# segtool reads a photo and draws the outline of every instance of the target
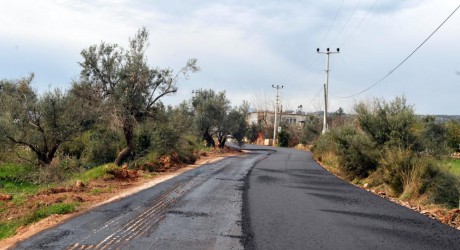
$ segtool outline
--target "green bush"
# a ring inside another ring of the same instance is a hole
[[[444,126],[444,125],[436,121],[435,117],[431,116],[427,116],[422,118],[419,122],[421,129],[419,129],[419,133],[417,135],[419,142],[420,142],[421,150],[426,154],[437,156],[442,155],[447,155],[449,150],[447,136],[447,131]]]
[[[312,146],[312,150],[315,156],[318,160],[324,162],[328,160],[326,159],[332,155],[336,156],[338,153],[337,146],[332,135],[333,134],[328,133],[318,137],[313,147]],[[333,163],[336,163],[328,166],[335,167],[333,168],[338,168],[338,161]]]
[[[444,124],[444,127],[446,131],[446,138],[447,144],[451,151],[456,152],[460,152],[460,121],[451,120]]]
[[[454,207],[458,206],[458,202],[460,189],[460,182],[459,177],[450,172],[440,161],[432,157],[419,155],[410,150],[405,150],[392,148],[386,149],[380,162],[383,172],[383,181],[388,184],[392,190],[395,196],[399,196],[404,199],[417,199],[423,195],[427,195],[429,202],[444,205],[450,207]]]
[[[281,147],[289,147],[290,145],[289,146],[290,137],[290,133],[286,130],[282,130],[282,131],[278,133],[278,145]]]
[[[180,141],[180,143],[177,149],[177,152],[179,156],[179,159],[182,163],[191,164],[195,163],[197,159],[195,152],[200,147],[197,143],[197,138],[191,135],[187,135],[189,136],[183,136]]]
[[[438,204],[442,204],[452,208],[459,206],[460,192],[460,178],[450,172],[444,168],[440,168],[436,170],[436,174],[432,180],[429,184],[427,188],[427,192],[431,198],[431,202]]]
[[[414,133],[414,127],[416,123],[416,118],[413,107],[407,104],[405,97],[397,97],[393,101],[388,103],[383,100],[375,99],[372,104],[360,103],[355,106],[355,110],[357,113],[357,120],[360,127],[379,147],[387,146],[392,147],[397,147],[406,149],[410,148],[418,151],[417,138]]]
[[[114,161],[120,148],[122,147],[121,138],[120,134],[114,131],[107,128],[100,128],[90,132],[88,136],[88,140],[86,143],[85,148],[82,154],[82,162],[85,167],[89,168],[110,162]]]
[[[380,160],[380,164],[383,169],[383,175],[384,182],[388,184],[396,196],[404,196],[404,198],[417,198],[426,191],[427,186],[436,174],[436,169],[435,162],[429,158],[419,156],[409,149],[388,148],[384,151],[383,156]]]
[[[314,146],[313,151],[316,157],[321,159],[324,162],[331,160],[325,158],[336,158],[331,162],[335,162],[336,166],[332,166],[339,170],[343,176],[349,180],[352,180],[356,178],[364,178],[368,176],[370,172],[376,169],[378,165],[377,159],[378,157],[378,152],[368,136],[353,126],[348,125],[336,129],[319,137]]]
[[[151,146],[151,150],[157,152],[161,155],[165,155],[170,154],[178,149],[180,142],[180,135],[171,125],[167,124],[165,125],[159,125],[155,130],[152,135]]]
[[[339,158],[339,168],[345,175],[346,179],[352,180],[356,178],[364,178],[368,176],[371,171],[375,170],[378,164],[376,159],[377,155],[375,148],[375,146],[366,135],[352,126],[345,126],[330,133],[336,145],[337,152],[336,152]]]
[[[160,159],[160,154],[154,151],[150,151],[150,152],[143,156],[138,159],[138,165],[144,169],[150,171],[156,171],[159,166],[160,168],[160,164],[159,157]]]
[[[452,122],[442,125],[431,116],[419,118],[415,116],[412,106],[406,104],[405,97],[400,97],[389,103],[377,99],[371,104],[361,103],[355,106],[357,127],[345,124],[318,138],[313,148],[315,156],[326,164],[331,164],[350,180],[366,178],[372,172],[371,181],[375,184],[387,184],[394,195],[404,199],[412,200],[421,199],[425,201],[450,207],[458,207],[460,188],[460,178],[442,164],[443,162],[435,157],[446,153],[446,149],[454,141],[458,133],[456,123]]]

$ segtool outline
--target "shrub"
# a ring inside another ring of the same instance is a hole
[[[287,130],[282,130],[282,131],[278,133],[278,145],[281,147],[287,147],[289,146],[290,134]]]
[[[160,156],[160,154],[156,152],[152,151],[147,154],[143,156],[138,159],[138,164],[141,169],[151,171],[156,171],[161,165],[159,160]]]
[[[442,204],[449,207],[453,208],[459,206],[460,186],[460,178],[454,174],[450,172],[445,168],[438,165],[434,170],[434,174],[430,182],[428,183],[426,192],[429,193],[430,201],[437,204]]]
[[[99,165],[114,161],[116,157],[119,148],[121,148],[121,138],[120,134],[114,131],[107,128],[101,128],[90,132],[89,136],[88,141],[82,154],[82,162],[85,167],[90,168]]]
[[[453,120],[451,120],[444,124],[444,125],[446,132],[446,136],[447,144],[451,151],[456,152],[460,152],[460,122]]]
[[[454,207],[458,205],[460,186],[460,182],[459,178],[450,172],[446,168],[442,166],[441,162],[431,157],[419,155],[410,150],[393,149],[386,149],[380,163],[384,170],[384,182],[388,184],[396,196],[399,196],[404,199],[416,199],[423,195],[427,195],[430,202],[445,205],[450,207]]]
[[[180,162],[188,164],[192,164],[196,162],[197,158],[195,154],[195,151],[200,147],[197,143],[197,138],[193,136],[189,135],[190,136],[183,136],[180,141],[180,143],[177,149],[178,154]]]
[[[321,134],[321,127],[322,125],[320,119],[317,117],[312,115],[308,115],[306,121],[305,126],[303,130],[303,134],[300,141],[303,144],[311,144],[315,142]]]
[[[383,156],[380,160],[380,164],[383,169],[383,174],[384,182],[388,184],[395,195],[398,196],[402,194],[404,190],[404,183],[409,181],[410,177],[410,173],[414,166],[413,161],[413,152],[409,150],[395,149],[386,149]]]
[[[336,152],[339,159],[339,168],[343,173],[347,179],[351,180],[357,178],[364,178],[368,176],[370,171],[376,170],[377,164],[375,146],[365,134],[352,126],[345,126],[341,128],[331,132],[332,139],[336,145]]]
[[[435,117],[431,116],[426,116],[419,121],[421,128],[417,136],[419,139],[421,150],[426,154],[438,156],[447,154],[449,150],[448,145],[447,135],[447,131],[444,126],[440,123],[436,121]]]
[[[175,151],[176,151],[179,146],[180,140],[180,135],[171,125],[167,124],[165,125],[159,125],[153,133],[152,137],[151,146],[151,150],[155,151],[161,155],[165,155],[170,154]]]
[[[393,101],[387,104],[384,100],[375,99],[373,104],[369,105],[364,103],[360,103],[355,106],[355,110],[357,113],[357,119],[360,127],[377,145],[381,147],[385,146],[416,149],[417,139],[413,132],[416,119],[413,107],[407,104],[405,97],[398,97]]]
[[[320,161],[326,163],[325,161],[327,160],[329,156],[333,155],[337,155],[337,146],[335,142],[334,143],[334,139],[330,133],[329,133],[319,136],[314,145],[312,148],[312,150],[316,158]],[[333,167],[338,167],[338,162],[337,160],[337,164],[327,165]]]

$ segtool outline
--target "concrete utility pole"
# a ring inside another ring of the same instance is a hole
[[[324,85],[324,93],[325,99],[324,108],[323,123],[323,127],[322,134],[325,134],[328,130],[327,120],[328,104],[328,91],[329,73],[330,69],[329,68],[329,60],[330,54],[333,54],[340,53],[340,49],[338,48],[337,48],[336,52],[331,52],[329,48],[327,48],[326,52],[321,52],[319,48],[317,48],[317,53],[324,54],[328,55],[327,56],[326,67],[326,81]]]
[[[275,146],[276,139],[277,121],[277,112],[279,100],[279,89],[283,89],[284,87],[283,85],[279,86],[280,85],[272,85],[272,88],[276,88],[276,100],[275,109],[274,118],[275,116],[274,123],[273,141],[273,146]]]

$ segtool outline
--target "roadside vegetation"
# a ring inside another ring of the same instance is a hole
[[[117,45],[103,42],[82,50],[81,71],[80,77],[72,82],[72,87],[66,91],[59,89],[39,93],[33,88],[34,74],[18,79],[0,79],[0,240],[13,235],[22,227],[54,214],[65,214],[74,212],[85,202],[124,185],[129,186],[132,179],[148,177],[193,163],[201,156],[223,150],[229,136],[240,144],[248,129],[245,120],[248,108],[247,102],[238,107],[231,107],[225,93],[212,90],[199,90],[195,96],[177,106],[165,106],[161,101],[178,91],[178,82],[189,78],[191,73],[199,71],[196,59],[191,59],[177,72],[169,68],[152,67],[147,64],[148,32],[143,27],[129,41],[129,47],[124,49]]]
[[[338,116],[333,116],[330,122],[331,126],[328,133],[321,135],[319,127],[312,131],[308,128],[305,129],[304,142],[313,144],[312,150],[316,159],[323,163],[327,168],[353,183],[373,189],[386,196],[397,198],[410,204],[416,204],[428,208],[434,207],[450,209],[459,207],[460,189],[460,159],[452,157],[459,151],[460,139],[460,123],[456,121],[438,122],[433,116],[416,116],[413,106],[407,104],[405,97],[398,97],[389,102],[379,99],[369,103],[362,102],[355,105],[353,115],[342,116],[340,121],[337,121]]]
[[[408,104],[405,97],[397,97],[393,100],[375,99],[369,102],[360,102],[355,104],[352,114],[345,114],[341,108],[328,116],[329,131],[322,135],[322,115],[308,114],[304,125],[281,123],[282,131],[278,133],[278,147],[296,147],[313,151],[316,159],[327,169],[342,178],[382,196],[393,200],[413,209],[439,219],[455,227],[460,227],[460,122],[455,120],[437,120],[435,116],[416,116],[414,107]],[[268,121],[262,110],[259,114],[259,122],[250,126],[248,138],[251,142],[255,142],[260,138],[271,138],[273,131],[273,121]]]

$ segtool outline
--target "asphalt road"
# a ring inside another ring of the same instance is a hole
[[[259,153],[227,158],[219,162],[202,166],[153,187],[121,200],[100,207],[88,213],[73,219],[64,224],[35,236],[19,244],[15,249],[243,249],[243,235],[241,223],[242,213],[242,202],[244,182],[248,172],[258,160],[264,158],[267,154]]]
[[[246,248],[265,249],[432,249],[460,249],[460,231],[368,192],[343,181],[327,172],[313,160],[310,153],[280,148],[277,152],[267,157],[253,168],[248,179],[248,189],[245,195],[245,212],[244,217],[250,221],[244,224],[244,229],[250,240],[246,241]]]
[[[16,249],[452,249],[460,249],[460,232],[431,219],[353,186],[328,173],[312,159],[310,153],[289,149],[277,148],[275,153],[268,147],[246,146],[247,149],[257,150],[246,155],[228,158],[217,163],[205,165],[126,198],[100,207],[55,228],[37,235],[19,244]]]

